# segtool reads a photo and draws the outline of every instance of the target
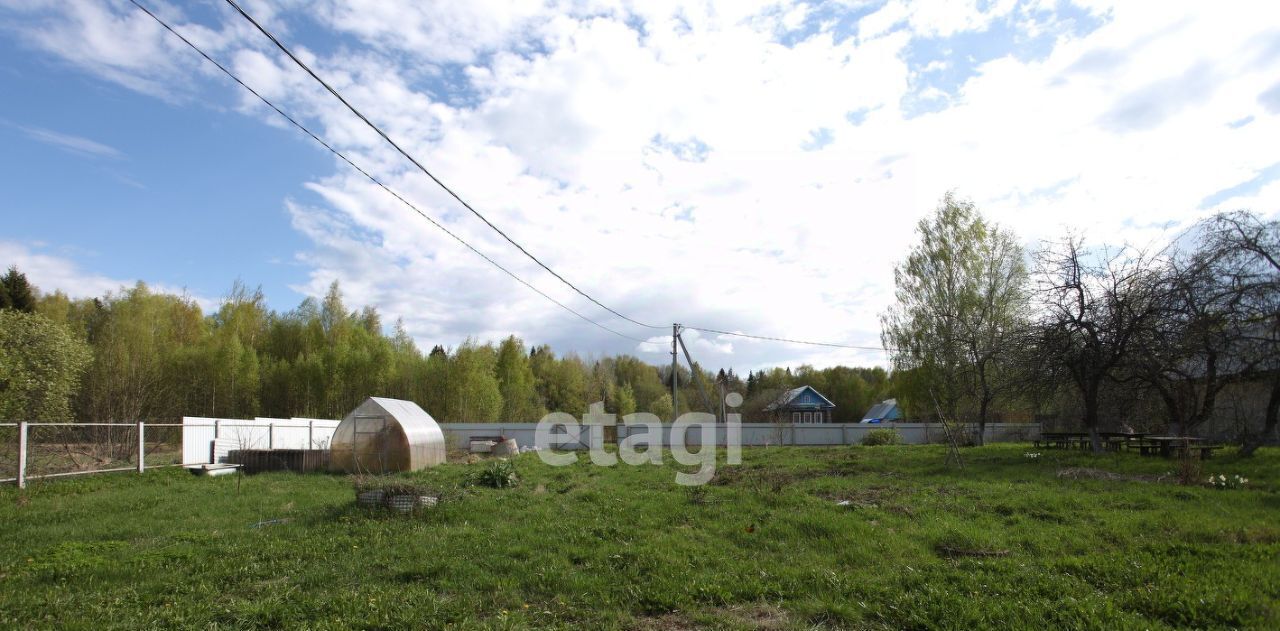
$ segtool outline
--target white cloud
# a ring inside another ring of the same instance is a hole
[[[98,297],[133,286],[136,282],[117,279],[82,270],[79,265],[67,257],[45,252],[47,245],[42,243],[28,243],[0,240],[0,262],[6,266],[15,266],[27,277],[29,282],[45,293],[60,291],[74,299]],[[151,288],[157,291],[187,296],[193,300],[207,313],[218,305],[217,301],[189,292],[184,288],[158,283],[147,283]]]
[[[25,135],[34,140],[78,154],[92,157],[119,158],[123,157],[123,153],[113,147],[83,137],[36,127],[19,126]]]
[[[486,215],[564,276],[619,311],[667,328],[669,322],[863,345],[878,341],[878,315],[892,298],[892,265],[914,241],[913,226],[948,189],[973,197],[984,211],[1031,242],[1076,226],[1097,239],[1146,243],[1203,215],[1202,199],[1251,179],[1276,160],[1265,138],[1280,137],[1280,116],[1270,99],[1278,69],[1274,17],[1259,3],[1227,11],[1201,3],[1099,3],[1086,9],[1105,23],[1080,35],[1065,17],[1027,18],[1055,7],[973,2],[887,3],[858,21],[856,37],[841,38],[826,27],[786,46],[778,36],[797,33],[816,11],[794,2],[696,4],[585,1],[488,6],[480,3],[318,3],[282,9],[270,18],[282,33],[305,13],[344,36],[339,47],[297,47],[341,91]],[[454,343],[469,335],[491,339],[510,333],[578,352],[635,350],[638,346],[583,323],[492,268],[360,177],[342,168],[311,183],[323,205],[288,204],[294,224],[315,246],[297,256],[314,271],[299,291],[318,295],[337,277],[355,303],[375,303],[426,343]],[[636,338],[661,340],[666,333],[612,319],[525,259],[396,155],[312,82],[230,21],[198,30],[248,82],[295,112],[449,228],[551,296]],[[107,24],[127,29],[152,48],[172,45],[122,11],[76,6],[26,36],[36,45],[102,76],[142,90],[179,70],[154,67],[103,39],[90,47],[112,61],[103,66],[64,46],[77,32]],[[1044,54],[1001,56],[979,64],[954,92],[939,91],[942,110],[909,117],[902,104],[929,94],[911,83],[919,71],[957,72],[972,50],[907,64],[915,41],[990,31],[996,23],[1016,25],[1023,39],[1049,34]],[[873,363],[880,355],[690,333],[687,340],[699,360],[747,368],[769,363]],[[1274,214],[1279,195],[1274,182],[1222,202]],[[667,352],[661,343],[642,355],[660,363]],[[279,123],[245,99],[244,110]],[[822,129],[824,146],[807,144]]]
[[[314,12],[336,30],[356,35],[361,41],[385,50],[406,51],[433,64],[449,62],[471,63],[479,53],[520,46],[533,24],[549,20],[555,13],[554,9],[537,0],[519,0],[512,2],[492,0],[473,0],[466,2],[454,2],[446,0],[391,2],[381,0],[335,1],[326,0],[315,4]]]

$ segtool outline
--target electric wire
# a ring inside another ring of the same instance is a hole
[[[614,315],[639,326],[655,329],[666,329],[665,325],[661,326],[644,323],[627,316],[607,306],[574,285],[541,261],[489,220],[433,174],[378,126],[355,107],[337,90],[322,78],[309,66],[295,55],[290,49],[239,5],[236,0],[225,0],[229,5],[296,64],[343,104],[350,111],[380,136],[398,152],[432,180],[464,207],[546,271],[585,298]],[[886,350],[881,347],[858,346],[821,342],[806,341],[784,338],[730,332],[691,326],[686,328],[723,335],[815,346],[864,350]]]
[[[578,294],[617,317],[640,326],[655,329],[663,329],[667,327],[643,323],[612,309],[582,290],[545,264],[476,209],[448,186],[347,100],[342,94],[322,78],[310,67],[300,59],[272,33],[264,27],[234,0],[225,1],[297,65],[315,80],[357,117],[380,136],[398,152],[454,199],[509,243],[542,268]]]
[[[582,314],[552,297],[523,279],[476,248],[428,215],[412,203],[371,174],[247,84],[227,68],[209,55],[137,0],[130,0],[131,3],[150,17],[230,78],[316,142],[375,184],[421,216],[437,228],[477,255],[518,282],[564,310],[601,329],[623,338],[645,344],[656,344],[651,341],[629,336],[602,324]]]
[[[490,264],[549,301],[579,318],[614,335],[644,344],[657,343],[624,334],[595,321],[543,292],[465,241],[364,169],[245,83],[229,70],[136,0],[129,1],[211,63],[234,81],[319,144],[392,196]],[[614,310],[580,289],[545,264],[494,224],[427,169],[354,106],[343,96],[233,0],[226,0],[231,7],[266,37],[279,49],[403,156],[464,207],[542,268],[581,296],[619,318],[646,328],[663,329],[667,327],[643,323]],[[858,350],[887,351],[887,348],[812,341],[727,331],[687,325],[682,328],[720,335],[794,344]]]
[[[681,328],[708,333],[754,339],[795,344],[827,347],[860,350],[887,351],[892,350],[881,346],[862,346],[833,343],[810,341],[733,332],[695,326],[681,325]]]

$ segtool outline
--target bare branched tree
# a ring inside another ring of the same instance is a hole
[[[1247,260],[1237,255],[1234,249],[1223,248],[1212,232],[1204,232],[1195,249],[1185,252],[1175,252],[1153,280],[1158,286],[1155,291],[1159,307],[1156,318],[1138,339],[1131,363],[1132,374],[1156,392],[1165,407],[1170,431],[1179,435],[1192,431],[1212,418],[1219,395],[1226,386],[1254,373],[1263,356],[1249,339],[1256,325],[1253,310],[1260,288]]]
[[[1038,256],[1036,273],[1039,320],[1035,329],[1036,346],[1048,371],[1061,377],[1078,392],[1082,410],[1081,422],[1089,432],[1093,450],[1100,453],[1102,446],[1099,437],[1101,395],[1105,384],[1125,378],[1124,367],[1159,316],[1160,302],[1158,277],[1153,257],[1133,248],[1087,250],[1079,237],[1070,236],[1063,241],[1045,244]]]
[[[1243,296],[1238,307],[1245,325],[1237,346],[1240,366],[1238,372],[1243,379],[1269,382],[1269,393],[1261,433],[1245,436],[1242,454],[1251,455],[1259,445],[1276,440],[1277,421],[1280,416],[1280,221],[1266,221],[1248,210],[1218,214],[1206,223],[1203,248],[1214,253],[1233,274],[1234,282]]]

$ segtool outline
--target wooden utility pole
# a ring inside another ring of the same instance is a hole
[[[697,387],[699,393],[708,412],[714,414],[715,410],[700,379],[698,379],[698,375],[695,369],[693,361],[681,336],[677,335],[677,339],[691,370],[691,379]]]
[[[673,322],[673,331],[671,355],[672,356],[671,373],[672,403],[673,408],[672,417],[672,423],[678,418],[678,384],[677,343],[679,336],[680,325]]]

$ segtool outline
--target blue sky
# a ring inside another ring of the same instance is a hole
[[[0,40],[4,90],[11,97],[0,100],[0,180],[5,191],[5,238],[30,243],[40,242],[98,274],[121,279],[139,278],[213,298],[224,292],[236,277],[262,285],[277,307],[287,308],[302,298],[288,286],[306,278],[306,270],[292,263],[291,253],[307,246],[305,239],[293,229],[280,204],[283,197],[307,198],[304,181],[333,167],[329,158],[291,130],[272,127],[217,104],[229,101],[225,84],[200,92],[214,103],[172,102],[147,96],[86,74],[53,59],[36,57],[9,38]],[[72,138],[92,141],[103,147],[86,150],[70,143]]]
[[[1202,3],[1010,2],[405,2],[302,0],[245,5],[464,197],[572,281],[635,319],[858,344],[878,342],[877,317],[892,297],[892,265],[912,242],[912,226],[949,190],[974,199],[987,215],[1016,231],[1029,247],[1071,229],[1105,242],[1155,243],[1213,210],[1246,207],[1274,216],[1280,196],[1275,152],[1260,139],[1280,136],[1280,21],[1259,2],[1223,8]],[[273,308],[288,309],[338,279],[355,305],[373,304],[428,346],[515,334],[583,354],[629,352],[663,362],[661,345],[638,345],[585,324],[502,275],[313,145],[126,2],[0,1],[0,213],[0,262],[20,264],[41,287],[91,296],[139,279],[171,291],[185,290],[211,308],[236,278],[263,286]],[[275,51],[220,1],[154,2],[148,3],[241,76],[467,240],[559,300],[637,339],[663,335],[611,317],[554,281],[451,201]],[[882,354],[766,344],[702,335],[691,346],[704,362],[748,368],[769,364],[882,363]]]

